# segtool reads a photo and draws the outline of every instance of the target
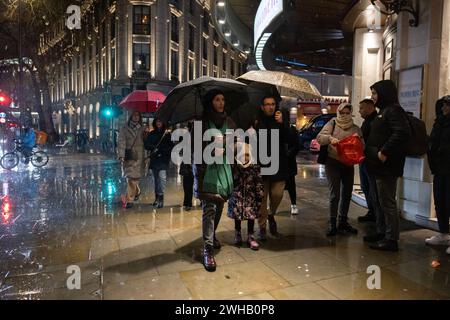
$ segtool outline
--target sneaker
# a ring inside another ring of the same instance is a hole
[[[425,239],[425,243],[428,245],[441,245],[450,246],[450,235],[448,234],[444,234],[440,233],[436,235],[429,238]]]
[[[291,205],[291,215],[297,215],[298,213],[298,209],[296,205]]]
[[[248,247],[251,249],[256,251],[259,250],[259,244],[254,238],[253,234],[249,234],[248,236],[247,243]]]
[[[446,253],[450,255],[450,247],[448,247],[446,251]]]
[[[183,210],[188,211],[192,210],[192,207],[190,206],[185,206],[184,205]]]
[[[242,238],[241,231],[237,231],[236,229],[235,234],[234,243],[237,247],[238,246],[242,245]]]
[[[262,241],[266,241],[267,239],[267,233],[266,228],[262,228],[264,229],[260,229],[259,234],[259,240]]]
[[[139,193],[135,196],[134,201],[139,201],[141,195],[141,191],[139,189]]]

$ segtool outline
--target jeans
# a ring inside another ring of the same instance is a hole
[[[325,168],[327,177],[330,194],[330,218],[335,220],[338,216],[338,209],[339,211],[339,217],[342,222],[346,222],[347,220],[350,203],[353,190],[354,176],[354,166],[347,166],[332,158],[328,158]]]
[[[190,207],[192,207],[193,190],[194,178],[192,175],[187,175],[183,176],[183,183],[184,197],[183,206]]]
[[[371,190],[371,186],[369,182],[369,175],[366,168],[366,164],[364,162],[360,164],[359,169],[360,176],[361,188],[365,196],[367,205],[369,210],[369,213],[374,214],[375,214],[374,210],[374,206],[370,195]]]
[[[379,199],[379,203],[382,211],[383,211],[386,225],[385,239],[393,241],[399,241],[399,213],[396,200],[397,186],[398,177],[384,176],[376,176],[376,182]]]
[[[156,194],[161,196],[165,194],[164,193],[166,187],[167,179],[166,170],[162,170],[152,169],[152,171],[155,183],[155,192]]]
[[[449,234],[450,203],[450,175],[435,175],[433,182],[433,189],[434,195],[435,209],[438,221],[439,229],[440,233]]]
[[[206,246],[213,246],[214,236],[221,218],[223,208],[224,204],[220,202],[220,204],[209,201],[202,201],[201,203],[203,212],[202,217],[202,228],[204,244]]]

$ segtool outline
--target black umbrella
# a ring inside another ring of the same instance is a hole
[[[181,84],[174,88],[168,95],[166,99],[157,112],[157,116],[165,123],[172,125],[192,119],[197,119],[201,118],[203,111],[203,99],[210,90],[217,89],[223,91],[225,96],[225,110],[230,114],[235,110],[248,101],[248,96],[246,90],[246,84],[234,80],[223,78],[204,77],[205,76]]]
[[[246,84],[247,84],[246,90],[249,98],[248,102],[233,111],[230,115],[232,119],[236,122],[236,124],[239,128],[248,129],[249,125],[258,117],[258,113],[261,108],[262,100],[265,96],[273,96],[278,103],[280,103],[282,99],[275,85],[259,82],[242,80],[238,80]]]

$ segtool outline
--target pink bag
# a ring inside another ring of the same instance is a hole
[[[341,140],[337,145],[337,150],[339,161],[348,166],[351,166],[362,163],[365,159],[363,143],[361,139],[356,133],[350,136]]]

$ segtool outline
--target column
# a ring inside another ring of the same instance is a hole
[[[157,19],[155,21],[155,32],[156,30],[155,39],[156,44],[155,49],[156,61],[155,76],[157,80],[164,81],[170,81],[168,73],[169,71],[169,45],[170,41],[169,32],[169,26],[170,20],[168,2],[167,0],[158,0],[156,4]]]

